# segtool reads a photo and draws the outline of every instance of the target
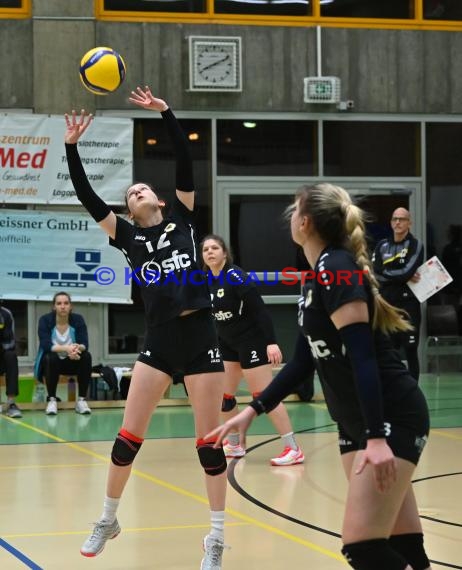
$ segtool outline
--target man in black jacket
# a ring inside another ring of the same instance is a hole
[[[418,381],[420,370],[418,356],[418,348],[421,317],[420,303],[407,284],[408,281],[416,282],[421,278],[416,269],[424,262],[423,244],[410,233],[411,221],[410,214],[407,209],[400,207],[393,212],[391,222],[393,237],[382,240],[377,244],[373,255],[374,271],[381,285],[380,292],[389,303],[406,311],[414,328],[411,332],[393,334],[393,341],[396,348],[404,351],[410,373]]]
[[[7,398],[7,406],[6,415],[12,418],[18,418],[22,417],[21,411],[16,404],[14,399],[19,394],[18,373],[18,360],[16,350],[14,327],[14,319],[12,313],[7,309],[0,305],[0,374],[5,374],[5,378]]]

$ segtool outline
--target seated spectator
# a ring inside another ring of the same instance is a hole
[[[15,402],[15,397],[19,394],[18,371],[18,360],[16,350],[14,327],[14,319],[12,313],[4,307],[0,305],[0,375],[5,374],[7,401],[7,408],[6,413],[8,417],[15,418],[21,418],[22,414]]]
[[[76,375],[78,383],[78,397],[75,407],[75,411],[80,414],[90,414],[91,410],[86,401],[86,397],[91,377],[92,367],[91,355],[88,351],[88,336],[87,327],[82,316],[72,312],[71,298],[66,292],[59,292],[54,295],[52,308],[52,312],[41,317],[38,324],[39,350],[35,365],[35,376],[41,382],[45,376],[48,395],[46,410],[46,415],[56,415],[58,411],[58,401],[56,393],[60,374]]]

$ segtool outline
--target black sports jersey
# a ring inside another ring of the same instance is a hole
[[[219,336],[226,341],[229,346],[234,347],[239,343],[253,338],[257,335],[262,336],[268,345],[276,343],[273,327],[269,313],[263,302],[254,282],[249,277],[247,273],[238,266],[226,264],[216,278],[209,278],[209,284],[212,301],[213,310]]]
[[[115,239],[110,239],[109,243],[123,252],[131,266],[131,277],[140,288],[141,294],[145,307],[147,325],[155,325],[173,319],[185,310],[205,308],[211,306],[207,282],[198,266],[196,252],[197,250],[192,219],[194,214],[176,197],[171,213],[159,224],[149,228],[136,227],[117,215],[117,221]]]
[[[395,242],[393,238],[381,240],[376,247],[372,259],[374,268],[374,272],[380,284],[380,291],[383,297],[390,303],[398,307],[405,308],[407,304],[419,304],[419,302],[407,284],[409,280],[416,272],[419,266],[423,263],[424,253],[422,244],[409,232],[401,242]]]
[[[322,252],[314,270],[316,275],[321,275],[325,271],[331,272],[333,279],[332,284],[324,284],[321,279],[314,279],[306,284],[299,305],[299,322],[307,339],[323,389],[327,406],[333,419],[341,424],[352,437],[359,439],[363,437],[365,432],[365,423],[361,410],[352,367],[339,333],[330,317],[341,306],[355,300],[364,300],[369,306],[369,315],[373,314],[373,299],[366,275],[361,273],[352,255],[345,250],[328,247]],[[385,418],[399,405],[399,401],[409,392],[417,388],[417,384],[409,375],[398,354],[393,348],[387,336],[376,330],[373,334],[377,360],[382,386],[383,401]],[[349,280],[339,279],[339,275],[346,276],[348,271]]]

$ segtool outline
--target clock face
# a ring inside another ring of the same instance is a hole
[[[190,86],[191,90],[201,90],[208,91],[212,90],[231,91],[241,91],[240,38],[206,38],[197,36],[195,37],[190,37]]]
[[[197,47],[196,60],[196,68],[197,76],[209,83],[223,83],[230,79],[234,80],[233,76],[235,71],[235,66],[234,62],[235,56],[235,51],[234,46],[212,44],[208,46],[204,45]]]

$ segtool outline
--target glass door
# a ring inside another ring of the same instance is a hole
[[[285,210],[293,201],[294,191],[307,179],[295,179],[277,181],[273,179],[265,181],[246,180],[218,181],[217,185],[214,224],[215,231],[224,237],[232,249],[236,263],[247,271],[251,271],[268,281],[272,272],[277,282],[283,282],[283,271],[290,266],[302,269],[304,264],[297,247],[291,240],[288,222],[284,215]],[[357,203],[368,213],[369,219],[367,224],[370,247],[373,248],[377,241],[389,235],[391,231],[390,222],[392,212],[398,207],[404,207],[409,210],[413,222],[411,231],[419,239],[425,242],[423,208],[417,201],[417,196],[421,196],[421,187],[419,183],[347,182],[335,181],[346,189]],[[292,287],[271,285],[264,283],[265,295],[276,297],[283,302],[279,297],[298,294]]]
[[[306,178],[276,179],[234,179],[230,180],[218,180],[214,216],[214,231],[225,238],[233,253],[235,263],[251,274],[272,314],[276,330],[282,332],[281,346],[291,347],[296,336],[296,304],[300,289],[300,272],[308,266],[299,247],[292,242],[288,222],[284,215],[285,210],[293,201],[295,189],[307,182]],[[356,202],[369,214],[368,231],[369,243],[372,250],[377,241],[391,234],[390,221],[392,212],[398,207],[404,207],[410,211],[413,222],[412,231],[417,238],[425,242],[423,204],[417,199],[421,195],[421,185],[417,182],[360,182],[335,180],[335,183],[347,189]],[[285,354],[286,359],[291,353],[291,348]]]

